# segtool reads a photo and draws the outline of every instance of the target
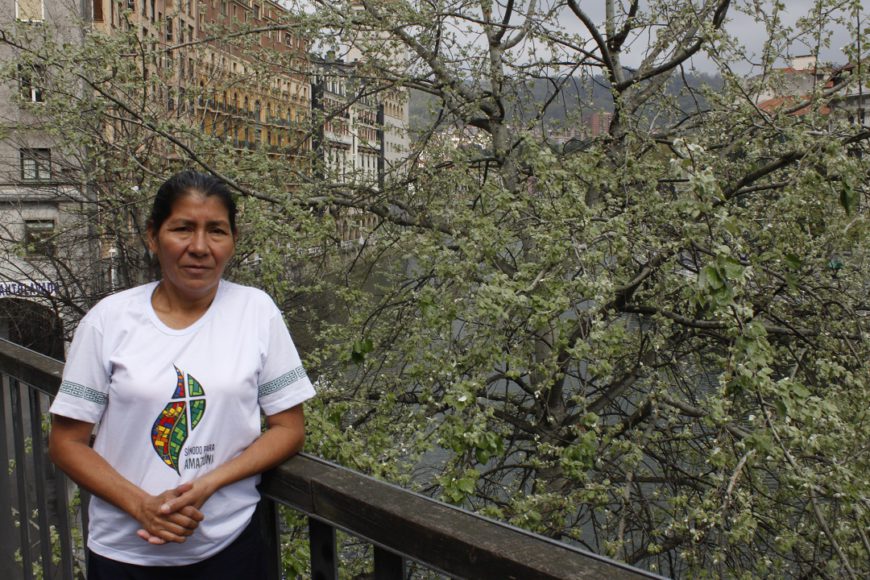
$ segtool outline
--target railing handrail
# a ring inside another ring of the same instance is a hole
[[[13,376],[48,395],[55,396],[60,385],[64,363],[58,360],[4,339],[0,338],[0,370]]]
[[[411,559],[455,577],[470,578],[517,578],[530,579],[595,578],[634,579],[663,577],[607,558],[470,512],[307,454],[300,454],[264,474],[260,488],[264,497],[296,509],[315,519],[365,539],[383,550]],[[60,384],[64,363],[0,338],[0,373],[9,374],[51,396],[55,395]]]
[[[362,537],[375,544],[453,576],[465,578],[591,578],[616,578],[620,579],[663,578],[657,575],[513,526],[487,518],[313,456],[302,453],[265,474],[259,489],[264,496],[294,508],[331,525]]]

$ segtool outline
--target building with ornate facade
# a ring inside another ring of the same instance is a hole
[[[55,135],[40,120],[49,87],[45,65],[10,43],[0,43],[0,62],[12,69],[14,81],[0,85],[0,336],[56,357],[63,357],[63,317],[69,313],[68,296],[76,292],[72,281],[92,277],[87,260],[81,260],[81,270],[74,273],[58,267],[59,262],[83,257],[96,250],[88,241],[88,223],[80,219],[88,201],[89,190],[76,180],[76,161],[64,154]],[[75,45],[81,41],[80,22],[90,15],[81,13],[81,5],[60,0],[13,0],[0,6],[0,26],[5,31],[38,38],[47,22],[53,22],[53,32],[59,42]]]
[[[369,95],[354,77],[355,65],[340,65],[310,56],[310,40],[299,32],[293,17],[281,4],[268,0],[106,0],[72,3],[61,0],[14,0],[0,16],[4,25],[50,29],[73,45],[95,32],[135,42],[144,111],[156,119],[170,119],[228,145],[242,155],[254,149],[291,165],[298,174],[381,188],[391,169],[399,166],[407,151],[408,102],[404,92],[397,90]],[[50,349],[35,339],[48,324],[59,329],[54,336],[62,338],[62,318],[77,319],[86,307],[77,297],[102,295],[119,287],[116,266],[120,261],[118,241],[101,235],[98,190],[111,191],[111,187],[95,187],[80,182],[83,173],[74,159],[64,159],[55,137],[39,130],[40,104],[51,89],[42,66],[6,44],[0,47],[0,61],[19,65],[18,86],[2,86],[0,112],[0,228],[0,334],[60,357],[64,339],[53,338]],[[361,231],[374,225],[374,217],[360,214],[336,220],[343,244],[359,239]],[[120,116],[104,123],[105,141],[111,143],[129,136],[129,127],[137,124]],[[64,271],[63,264],[77,264]]]

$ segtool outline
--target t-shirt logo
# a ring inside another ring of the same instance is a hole
[[[185,389],[185,373],[174,365],[177,376],[177,383],[174,393],[169,402],[153,424],[151,435],[153,447],[164,463],[180,474],[179,467],[179,460],[182,450],[190,432],[197,427],[204,415],[206,407],[206,402],[204,390],[200,383],[191,375],[187,374],[187,384]]]

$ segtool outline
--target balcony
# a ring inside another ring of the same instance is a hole
[[[374,579],[411,579],[410,562],[453,578],[484,579],[550,579],[573,578],[632,580],[659,576],[493,521],[369,477],[303,453],[264,475],[260,490],[264,498],[257,511],[262,541],[270,548],[271,579],[286,578],[279,559],[280,533],[276,504],[284,504],[308,517],[311,577],[324,580],[339,578],[336,530],[340,529],[373,545]],[[48,461],[46,448],[47,408],[59,385],[63,363],[0,339],[0,416],[4,425],[0,434],[0,463],[5,467],[0,475],[0,578],[7,580],[41,577],[47,579],[76,579],[84,568],[83,540],[87,532],[85,494],[78,495],[73,485]]]

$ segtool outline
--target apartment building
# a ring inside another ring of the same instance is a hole
[[[408,56],[406,48],[382,30],[374,30],[360,28],[349,33],[349,37],[345,39],[347,48],[344,58],[351,74],[349,78],[360,79],[373,76],[379,76],[401,78],[408,68]],[[410,149],[409,116],[409,94],[407,89],[398,86],[392,87],[382,86],[377,89],[376,100],[380,108],[379,126],[382,130],[382,152],[383,162],[381,172],[386,181],[397,180],[403,175],[405,170],[403,163],[408,158]],[[351,4],[351,10],[360,11],[365,10],[359,1],[353,0]],[[369,65],[374,66],[362,75],[355,71]],[[372,71],[378,70],[388,73],[384,75]],[[360,86],[364,84],[356,80],[355,85]]]
[[[16,81],[0,85],[0,336],[53,356],[62,357],[64,336],[62,319],[70,313],[71,299],[78,291],[72,283],[73,273],[59,265],[70,260],[81,262],[81,268],[74,274],[78,289],[93,282],[95,273],[91,269],[91,261],[82,259],[90,252],[87,221],[79,219],[89,210],[88,189],[77,182],[76,159],[44,122],[41,115],[48,92],[52,90],[51,78],[44,65],[10,43],[0,43],[0,62],[14,67]],[[39,42],[45,23],[51,21],[57,41],[73,45],[82,41],[80,23],[90,17],[79,3],[62,0],[14,0],[0,6],[0,26],[9,34]],[[74,92],[77,87],[64,87]]]
[[[385,178],[408,154],[408,102],[404,90],[367,94],[354,76],[357,64],[325,63],[309,56],[309,39],[298,33],[293,17],[279,2],[261,0],[14,0],[0,11],[3,26],[59,33],[61,41],[75,47],[93,32],[131,42],[139,69],[144,115],[191,128],[187,135],[206,134],[242,154],[255,150],[289,164],[303,176],[318,172],[340,182],[383,188]],[[63,319],[76,320],[91,300],[132,282],[118,272],[126,254],[117,237],[107,236],[99,191],[114,192],[112,184],[84,183],[78,161],[88,156],[69,155],[71,146],[41,129],[40,105],[53,88],[44,67],[8,45],[1,44],[0,62],[21,64],[17,82],[0,87],[0,254],[0,335],[60,357],[71,325],[64,329]],[[342,216],[338,223],[340,241],[352,244],[375,225],[374,216],[359,214]],[[140,119],[128,120],[121,114],[103,124],[104,141],[111,144],[129,136]],[[172,151],[158,145],[147,153],[172,159]],[[312,115],[312,102],[318,110],[336,114]],[[311,163],[322,154],[327,164]],[[46,340],[45,328],[54,329]]]
[[[338,58],[333,50],[324,57],[312,57],[312,109],[314,117],[322,120],[316,127],[313,143],[317,169],[322,175],[339,183],[381,190],[400,183],[407,169],[404,164],[410,154],[409,93],[404,87],[390,86],[388,78],[401,78],[407,67],[407,56],[404,48],[383,31],[362,27],[348,32],[342,43],[343,53]],[[358,211],[344,210],[338,213],[337,225],[342,244],[347,247],[366,242],[366,232],[372,232],[377,222],[375,216]],[[364,10],[360,2],[352,1],[349,9],[356,11]]]
[[[753,97],[754,103],[764,110],[774,110],[788,103],[794,103],[796,99],[802,98],[810,95],[815,91],[822,88],[831,73],[831,67],[819,65],[814,56],[810,55],[794,56],[786,67],[774,68],[764,75],[757,75],[747,79],[746,84],[748,91]]]
[[[80,46],[87,34],[134,35],[139,49],[140,68],[149,114],[174,118],[227,141],[240,151],[258,149],[307,171],[309,134],[302,126],[310,112],[310,86],[307,75],[307,41],[293,32],[291,17],[279,4],[265,0],[94,0],[82,3],[65,0],[14,0],[0,9],[1,26],[35,46],[52,41],[64,46]],[[117,288],[118,240],[104,236],[97,190],[112,190],[80,183],[82,173],[74,147],[43,126],[42,109],[52,85],[46,66],[10,42],[0,44],[0,63],[20,68],[17,81],[0,87],[0,336],[56,356],[63,356],[63,341],[69,338],[63,319],[76,320],[90,300]],[[110,142],[124,135],[125,118],[104,121],[105,141]],[[244,43],[216,39],[226,30],[256,29]],[[257,53],[273,55],[271,62]]]
[[[747,79],[746,86],[755,103],[761,110],[771,113],[786,111],[789,115],[802,116],[814,110],[810,103],[815,95],[827,97],[826,102],[818,108],[818,112],[827,118],[830,124],[845,122],[851,125],[866,125],[866,111],[870,103],[870,87],[863,83],[854,81],[863,62],[853,62],[842,66],[824,65],[817,63],[815,57],[810,55],[794,57],[787,67],[773,69],[765,76],[757,76]]]
[[[861,66],[869,66],[866,62],[849,63],[833,72],[828,83],[829,87],[845,84],[844,88],[834,94],[830,102],[831,116],[836,120],[844,120],[850,124],[867,126],[867,112],[870,108],[870,86],[859,82],[849,83],[854,74],[857,78]]]
[[[294,30],[292,16],[280,4],[267,0],[145,0],[94,0],[94,22],[97,29],[109,33],[134,27],[148,54],[145,75],[153,78],[154,98],[168,111],[178,110],[180,115],[186,115],[207,134],[224,138],[241,150],[263,149],[273,155],[290,157],[297,164],[304,165],[308,150],[307,133],[304,128],[310,108],[310,86],[308,80],[308,41]]]
[[[324,177],[339,183],[365,185],[377,188],[383,186],[384,156],[384,142],[382,129],[383,107],[354,73],[354,64],[328,57],[312,60],[312,109],[318,120],[314,140],[314,146],[318,161],[317,171]]]
[[[184,107],[185,95],[198,95],[189,106],[204,133],[225,139],[241,151],[256,149],[287,158],[301,174],[312,174],[342,183],[383,187],[385,178],[398,172],[409,151],[407,91],[401,89],[383,90],[365,86],[356,71],[364,56],[354,46],[359,36],[349,39],[354,63],[309,55],[309,40],[294,31],[293,18],[279,3],[261,0],[126,0],[127,24],[115,8],[117,0],[93,0],[102,5],[103,28],[117,30],[133,25],[140,29],[138,37],[155,49],[170,49],[152,59],[151,72],[163,81],[155,84],[155,97],[168,108]],[[340,223],[342,241],[357,237],[356,228]],[[228,41],[226,33],[246,30],[260,31],[242,36],[236,34]]]

